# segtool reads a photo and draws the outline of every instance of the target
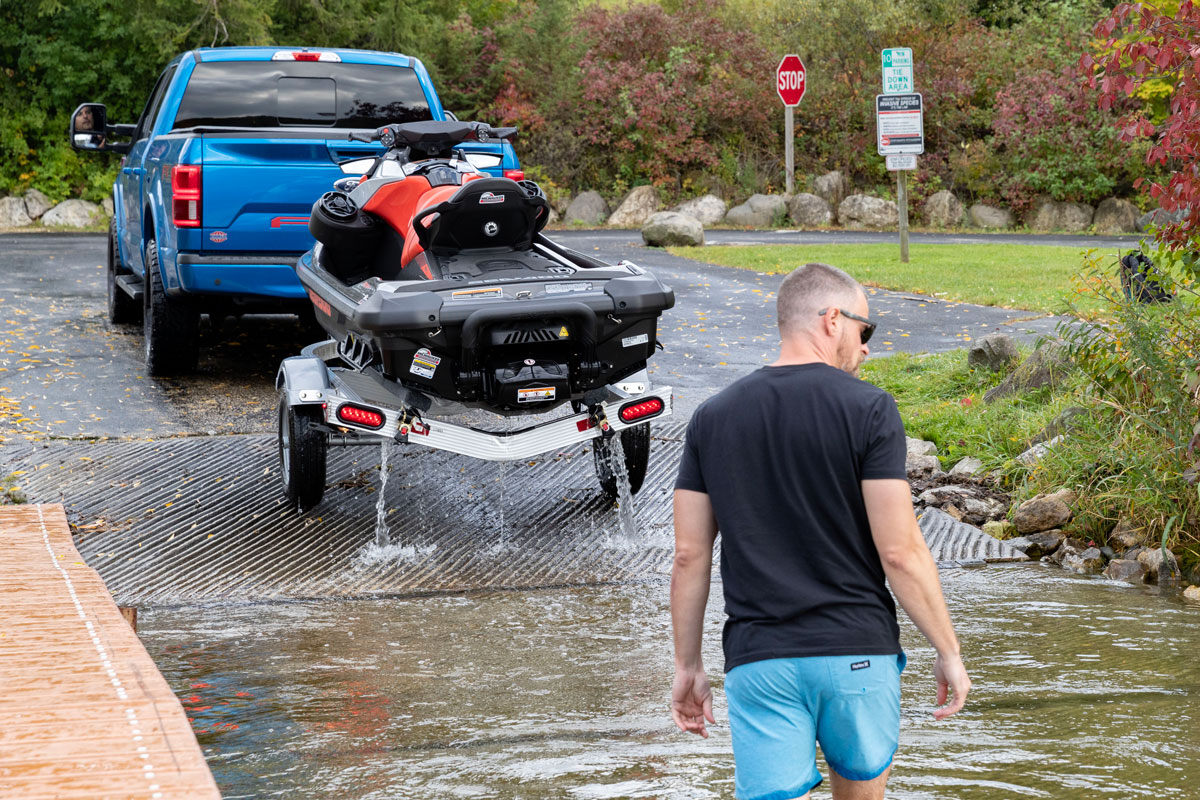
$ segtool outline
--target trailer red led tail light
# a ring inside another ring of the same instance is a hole
[[[201,227],[202,190],[201,167],[196,164],[186,166],[175,166],[171,173],[172,199],[172,214],[173,224],[177,227]]]
[[[383,414],[376,410],[349,404],[344,404],[337,409],[337,416],[340,421],[353,425],[375,429],[383,428],[385,418]]]
[[[653,397],[646,400],[625,404],[619,411],[619,416],[623,422],[630,423],[655,416],[662,413],[664,409],[664,402],[659,398]]]
[[[525,174],[523,170],[519,169],[508,169],[503,172],[504,177],[516,181],[521,181],[525,179]]]

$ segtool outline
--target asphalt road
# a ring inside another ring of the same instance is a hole
[[[104,314],[104,236],[61,234],[0,234],[0,443],[6,446],[51,438],[154,438],[183,435],[265,432],[273,429],[275,398],[273,381],[279,362],[309,342],[294,317],[284,315],[227,321],[221,330],[203,326],[200,370],[187,378],[154,379],[145,375],[140,329],[108,325]],[[627,259],[654,270],[675,289],[678,304],[660,322],[660,337],[667,349],[651,361],[654,380],[674,386],[678,411],[685,414],[717,389],[775,357],[774,292],[783,278],[686,260],[642,245],[637,231],[555,232],[565,244],[609,260]],[[1027,339],[1052,332],[1057,319],[1036,313],[957,303],[903,293],[871,290],[871,316],[880,320],[872,357],[898,352],[938,352],[963,347],[983,334],[1004,330]],[[863,232],[713,231],[707,234],[713,244],[790,243],[856,243],[894,240],[895,234]],[[1005,242],[1129,248],[1131,239],[1016,235],[913,234],[912,242]]]

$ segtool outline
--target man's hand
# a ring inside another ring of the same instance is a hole
[[[962,709],[971,686],[971,682],[960,657],[956,655],[945,657],[938,653],[935,660],[934,672],[937,683],[937,702],[939,707],[934,712],[934,717],[939,720],[950,717]],[[952,701],[947,704],[948,697]]]
[[[712,711],[712,694],[706,674],[702,668],[694,671],[677,668],[672,688],[672,716],[680,731],[695,733],[705,738],[709,737],[704,720],[715,722]]]

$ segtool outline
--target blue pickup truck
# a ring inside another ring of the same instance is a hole
[[[160,75],[136,124],[109,124],[104,104],[86,103],[75,109],[70,128],[71,146],[81,150],[118,152],[124,155],[114,187],[114,213],[108,242],[108,310],[110,322],[144,325],[146,365],[152,376],[194,371],[198,361],[200,316],[308,312],[305,294],[293,270],[296,259],[313,245],[307,226],[312,203],[343,175],[361,173],[382,147],[349,140],[351,131],[370,131],[392,122],[454,119],[441,104],[427,71],[419,60],[398,54],[356,50],[265,47],[202,48],[175,57]],[[462,144],[463,158],[496,176],[524,177],[510,144]]]

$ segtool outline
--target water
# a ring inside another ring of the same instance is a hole
[[[639,584],[382,600],[144,609],[139,621],[142,639],[193,717],[198,736],[225,797],[386,798],[732,798],[732,764],[720,677],[719,602],[709,602],[705,656],[717,690],[717,723],[708,741],[675,732],[667,714],[671,667],[667,582],[663,580]],[[901,742],[888,797],[910,800],[1000,800],[1004,798],[1195,798],[1200,796],[1200,609],[1135,588],[1071,576],[1035,564],[943,572],[943,582],[976,687],[965,712],[948,721],[933,721],[932,653],[905,619],[902,638],[911,660],[905,678]],[[829,797],[827,783],[814,796]]]
[[[609,438],[609,445],[611,449],[611,464],[616,482],[618,494],[617,503],[618,519],[621,533],[626,543],[638,541],[638,533],[633,500],[626,463],[623,444],[620,434]]]
[[[386,500],[386,493],[389,471],[389,458],[394,445],[391,441],[384,440],[381,445],[380,482],[376,507],[375,539],[374,543],[377,548],[386,548],[392,544],[390,530],[387,520],[388,508]]]

